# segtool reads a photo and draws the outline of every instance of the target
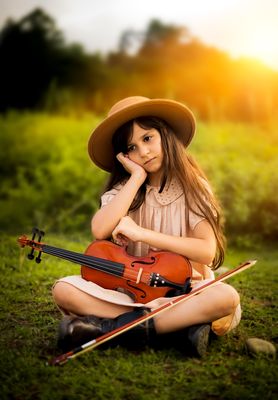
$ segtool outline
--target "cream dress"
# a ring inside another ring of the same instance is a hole
[[[129,216],[139,225],[145,228],[159,232],[175,236],[189,236],[199,222],[205,219],[191,212],[189,214],[189,232],[186,228],[185,207],[185,201],[182,186],[174,179],[169,186],[164,188],[163,192],[159,194],[159,189],[155,187],[147,186],[145,201],[138,210],[129,213]],[[134,303],[132,299],[127,294],[120,292],[103,288],[89,281],[84,280],[80,275],[63,277],[60,281],[68,283],[90,295],[111,303],[133,307],[141,307],[143,303]],[[217,320],[212,323],[212,330],[218,335],[223,335],[238,325],[241,317],[241,309],[239,304],[232,314]],[[208,266],[194,263],[192,263],[192,286],[195,288],[200,287],[209,281],[214,279],[214,273]],[[127,249],[128,253],[137,256],[143,256],[147,255],[150,249],[146,243],[140,242],[135,243],[131,242]],[[107,192],[101,198],[101,206],[103,207],[109,203],[121,188],[122,184],[118,186]],[[143,305],[148,308],[148,303]],[[152,248],[151,250],[160,250]]]

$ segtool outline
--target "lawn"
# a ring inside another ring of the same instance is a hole
[[[28,250],[18,248],[16,235],[3,235],[1,237],[1,274],[2,278],[1,315],[1,399],[108,399],[199,399],[274,399],[277,388],[278,371],[276,361],[268,356],[253,357],[246,351],[245,342],[248,337],[257,337],[268,340],[275,344],[277,340],[277,268],[278,248],[255,245],[243,249],[229,248],[224,265],[230,268],[247,259],[258,259],[257,265],[232,278],[229,282],[235,286],[240,293],[243,311],[243,316],[239,327],[225,337],[219,337],[211,343],[207,356],[203,359],[189,358],[174,348],[156,350],[149,348],[135,353],[123,348],[102,349],[101,347],[78,357],[59,367],[48,366],[47,361],[59,354],[56,344],[56,330],[60,315],[51,298],[51,287],[56,278],[67,275],[79,273],[79,266],[44,254],[40,265],[26,258]],[[45,242],[66,249],[83,252],[90,240],[90,236],[53,234],[45,236]]]

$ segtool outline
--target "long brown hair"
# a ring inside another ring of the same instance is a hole
[[[142,129],[147,129],[154,128],[160,133],[161,137],[162,147],[164,154],[163,171],[160,186],[160,193],[164,188],[174,177],[178,179],[183,188],[187,213],[186,218],[187,229],[189,226],[189,210],[200,216],[205,217],[211,226],[214,232],[217,244],[217,249],[215,257],[212,263],[212,268],[216,269],[222,264],[224,259],[225,239],[223,232],[223,221],[220,206],[217,200],[210,189],[207,178],[204,173],[194,160],[186,151],[183,144],[178,138],[169,125],[162,119],[150,116],[151,117],[140,117],[127,122],[118,129],[113,136],[114,162],[114,167],[106,186],[105,191],[112,189],[114,186],[128,178],[129,174],[115,157],[120,152],[127,153],[127,147],[128,141],[132,136],[134,123],[138,124]],[[140,207],[144,201],[146,192],[146,180],[138,191],[129,211],[134,211]]]

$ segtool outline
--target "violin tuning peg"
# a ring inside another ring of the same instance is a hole
[[[42,237],[45,235],[45,232],[41,230],[37,229],[37,232],[39,237],[38,238],[39,243],[40,242]]]
[[[40,263],[41,261],[41,254],[39,254],[36,258],[36,260],[35,258],[36,263]]]
[[[33,227],[32,230],[32,240],[34,240],[37,233],[38,233],[38,229],[35,227]]]

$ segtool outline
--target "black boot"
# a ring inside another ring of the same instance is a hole
[[[183,355],[200,358],[205,356],[207,350],[211,335],[210,324],[199,324],[201,325],[196,325],[176,331],[156,336],[156,340],[154,346],[157,350],[166,349],[174,349],[182,353]]]
[[[149,312],[143,308],[139,308],[135,310],[121,315],[114,319],[103,319],[93,316],[93,315],[81,317],[65,317],[60,323],[58,331],[58,347],[62,349],[65,352],[107,333],[146,315]],[[116,337],[111,344],[119,344],[129,348],[138,349],[148,344],[153,336],[155,336],[155,330],[152,318],[123,333]]]
[[[202,357],[206,354],[209,342],[211,328],[211,324],[199,324],[201,325],[196,325],[192,326],[187,329],[187,338],[189,342],[189,350],[191,355],[197,357]]]

